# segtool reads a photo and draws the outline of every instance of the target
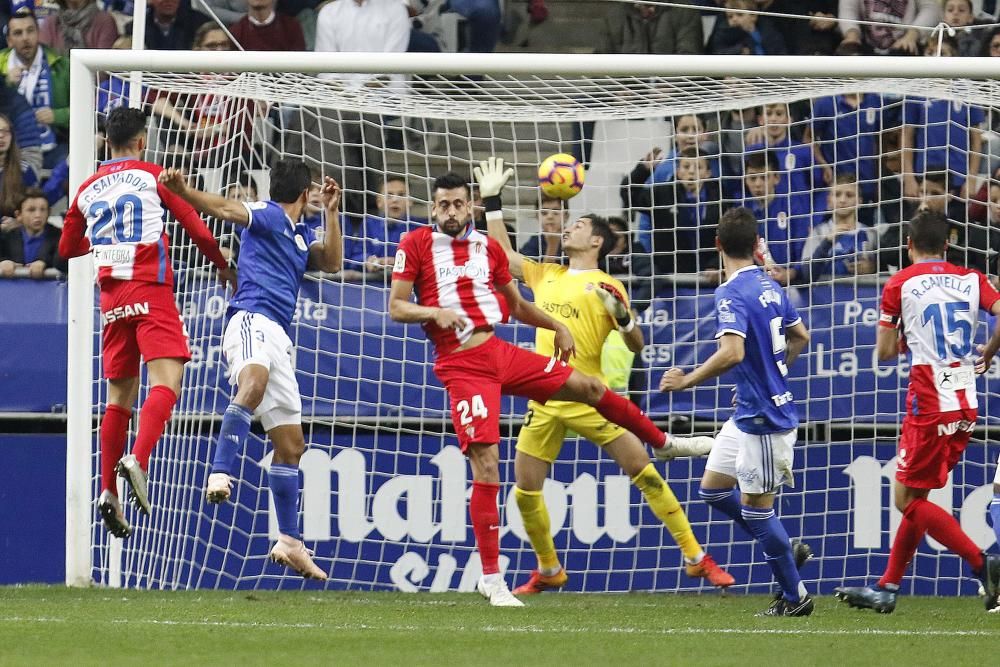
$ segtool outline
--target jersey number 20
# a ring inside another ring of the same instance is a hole
[[[142,238],[142,204],[140,198],[132,194],[124,194],[117,198],[113,204],[103,200],[99,200],[92,203],[87,212],[87,218],[97,218],[91,232],[92,242],[99,245],[117,243],[138,243]],[[104,228],[109,224],[113,225],[113,238],[101,235]]]

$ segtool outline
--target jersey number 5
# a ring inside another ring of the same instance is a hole
[[[124,194],[116,199],[113,205],[106,201],[100,200],[93,202],[86,213],[89,219],[97,218],[91,230],[92,243],[99,245],[117,243],[136,243],[142,240],[142,202],[135,194]],[[109,224],[113,224],[113,238],[101,234],[105,227]]]
[[[770,320],[770,328],[772,345],[772,349],[776,366],[783,377],[788,375],[788,370],[784,360],[784,355],[786,348],[786,339],[782,329],[782,317],[775,317]]]
[[[460,424],[464,426],[470,424],[475,417],[487,418],[488,411],[482,398],[482,396],[477,394],[471,397],[471,407],[469,401],[463,399],[457,403],[456,408],[460,416]]]

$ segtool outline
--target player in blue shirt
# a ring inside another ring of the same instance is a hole
[[[803,616],[811,614],[814,605],[798,574],[796,558],[786,532],[773,509],[776,492],[784,484],[792,484],[793,447],[799,423],[794,401],[786,380],[787,369],[809,342],[809,333],[781,287],[753,262],[758,239],[757,221],[748,209],[739,208],[728,211],[720,220],[716,243],[721,253],[727,279],[715,292],[718,350],[703,364],[688,374],[677,367],[665,372],[659,385],[662,392],[688,389],[734,368],[736,389],[735,413],[720,430],[707,462],[699,495],[713,507],[728,515],[759,543],[782,591],[764,614],[771,616]]]
[[[294,569],[307,578],[326,580],[326,574],[314,564],[302,541],[298,526],[299,479],[297,466],[305,448],[301,419],[301,399],[291,358],[293,345],[288,334],[295,310],[300,285],[306,270],[338,271],[342,264],[343,244],[338,215],[340,187],[332,178],[327,177],[321,190],[327,223],[323,241],[317,243],[311,229],[302,220],[311,185],[310,172],[303,161],[279,160],[272,168],[270,178],[270,201],[242,202],[190,188],[180,170],[165,169],[159,180],[199,211],[246,227],[241,233],[241,250],[238,263],[239,286],[229,305],[222,349],[228,362],[230,382],[237,385],[237,392],[224,415],[206,492],[208,502],[219,503],[229,499],[235,458],[248,436],[252,415],[257,414],[275,449],[268,475],[280,536],[270,553],[270,559]]]

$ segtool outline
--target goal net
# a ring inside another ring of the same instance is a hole
[[[879,287],[906,260],[904,222],[920,205],[942,210],[953,220],[951,255],[996,276],[999,192],[987,177],[1000,163],[1000,138],[994,133],[1000,88],[976,59],[867,59],[468,56],[292,54],[142,54],[94,51],[74,54],[73,187],[103,158],[95,133],[108,109],[129,101],[123,85],[137,66],[133,96],[150,114],[147,160],[183,168],[202,188],[248,200],[268,197],[268,166],[278,157],[298,158],[344,185],[345,268],[341,274],[306,276],[292,330],[308,448],[301,462],[303,537],[336,589],[471,592],[481,570],[466,509],[471,480],[450,423],[447,398],[432,371],[433,353],[420,328],[392,322],[386,308],[391,258],[401,233],[427,222],[432,178],[450,170],[469,178],[477,161],[496,154],[516,168],[504,198],[504,215],[524,253],[560,262],[559,227],[586,212],[618,219],[626,231],[607,268],[628,285],[648,346],[634,357],[610,340],[603,356],[612,383],[675,433],[714,433],[733,413],[730,377],[670,396],[656,390],[660,374],[669,367],[691,368],[714,351],[714,227],[722,210],[743,204],[756,211],[769,261],[791,283],[787,291],[813,334],[810,348],[789,370],[801,420],[793,486],[779,494],[778,510],[791,536],[808,541],[818,557],[802,572],[810,589],[822,591],[881,572],[898,519],[889,492],[907,373],[906,364],[879,366],[874,353]],[[100,335],[88,260],[74,261],[72,274],[67,582],[155,588],[316,588],[266,559],[277,529],[265,480],[271,450],[257,424],[239,459],[233,499],[220,507],[204,503],[204,487],[220,421],[231,395],[221,349],[226,298],[191,241],[171,226],[177,298],[195,356],[186,368],[183,392],[150,464],[151,517],[127,511],[135,533],[125,542],[107,536],[97,514],[97,428],[105,407],[105,387],[96,374]],[[556,546],[576,591],[694,591],[704,585],[684,575],[680,551],[619,468],[590,442],[570,437],[544,488]],[[760,592],[770,585],[770,571],[746,535],[697,499],[704,460],[681,460],[659,466],[687,511],[697,537],[745,590]],[[995,541],[986,516],[996,452],[987,452],[983,430],[1000,414],[995,365],[979,383],[981,420],[972,444],[945,488],[932,494],[985,549]],[[501,456],[502,563],[509,583],[522,582],[536,564],[513,499],[513,446],[527,406],[521,399],[504,399]],[[928,539],[914,561],[911,592],[948,595],[975,590],[959,560]],[[552,153],[573,153],[587,165],[586,187],[563,207],[539,196],[536,166]],[[231,224],[209,220],[224,249],[237,257],[240,243]],[[499,327],[499,336],[532,347],[534,330],[516,323]]]

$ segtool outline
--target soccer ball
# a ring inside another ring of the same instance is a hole
[[[540,188],[546,196],[565,200],[573,197],[581,191],[584,184],[584,169],[582,164],[570,154],[560,153],[545,158],[539,166],[538,173]]]

